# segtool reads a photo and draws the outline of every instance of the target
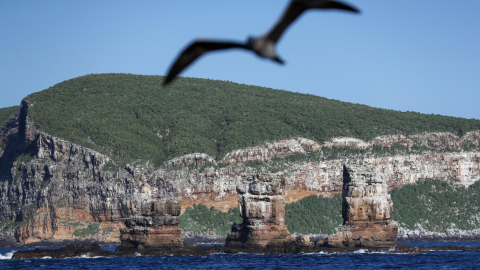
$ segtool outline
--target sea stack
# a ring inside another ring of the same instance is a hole
[[[367,167],[348,166],[344,165],[343,172],[343,195],[342,210],[343,224],[337,233],[328,237],[327,242],[329,246],[338,247],[385,247],[395,245],[398,229],[397,223],[392,220],[392,213],[393,205],[387,188],[386,179],[381,179],[378,172],[374,169]]]
[[[181,211],[181,207],[178,201],[170,199],[161,199],[163,200],[154,201],[149,204],[143,209],[141,214],[125,220],[126,228],[121,229],[120,236],[121,243],[116,251],[126,251],[146,249],[177,249],[183,247],[183,238],[181,234],[181,230],[178,225],[179,223],[179,216]]]
[[[237,191],[240,195],[238,202],[239,202],[240,214],[243,219],[243,224],[232,226],[232,231],[227,237],[225,247],[229,249],[254,249],[262,250],[266,248],[282,248],[287,241],[293,241],[287,229],[284,218],[285,214],[285,181],[283,175],[256,175],[251,183],[236,186]]]

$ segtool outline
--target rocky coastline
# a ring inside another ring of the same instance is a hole
[[[449,233],[441,233],[422,230],[409,230],[399,226],[398,233],[396,241],[401,243],[408,242],[456,242],[460,241],[464,242],[473,241],[480,241],[480,230],[462,231],[464,230],[449,230]],[[47,240],[21,245],[14,241],[4,241],[0,242],[0,248],[23,247],[48,247],[75,246],[85,244],[91,244],[95,243],[101,246],[117,246],[121,243],[119,240],[115,241],[97,241],[88,239],[86,240]],[[204,245],[224,245],[227,235],[203,234],[205,233],[186,232],[182,230],[183,242],[184,245],[195,245],[199,246]],[[321,240],[325,241],[329,235],[319,234],[308,234],[311,243]],[[290,235],[295,238],[302,234],[295,233]]]
[[[178,224],[181,207],[178,201],[173,198],[156,200],[142,206],[140,210],[141,214],[124,220],[125,228],[120,229],[120,244],[115,251],[105,251],[96,243],[83,243],[79,245],[68,245],[58,249],[39,249],[15,252],[11,259],[51,258],[132,256],[141,255],[147,256],[170,255],[208,255],[218,253],[254,253],[271,254],[326,253],[379,252],[387,253],[420,254],[426,250],[457,250],[480,251],[480,247],[476,248],[444,246],[439,246],[424,248],[396,243],[398,226],[391,218],[392,204],[384,182],[376,172],[364,167],[343,167],[343,198],[342,209],[343,225],[336,234],[318,238],[311,242],[312,237],[305,235],[290,235],[286,229],[284,218],[285,206],[285,183],[283,175],[254,175],[255,182],[236,186],[239,197],[238,201],[243,222],[232,226],[231,233],[227,235],[223,245],[206,245],[186,244]]]
[[[191,232],[183,232],[182,237],[183,235],[183,243],[186,245],[194,245],[211,244],[222,245],[225,243],[226,239],[227,236],[225,234],[224,236],[212,234],[207,234]]]
[[[47,257],[52,258],[96,257],[100,256],[105,257],[132,256],[157,256],[166,255],[201,256],[210,255],[218,253],[240,253],[281,254],[314,253],[353,253],[357,252],[368,253],[413,254],[420,254],[426,251],[469,251],[480,252],[480,247],[466,247],[446,245],[442,246],[422,247],[415,247],[405,244],[396,244],[388,248],[379,248],[371,247],[367,249],[356,247],[328,247],[315,245],[310,247],[304,246],[289,245],[282,249],[271,248],[257,249],[246,249],[236,250],[219,245],[211,246],[207,246],[187,245],[181,248],[175,249],[152,249],[121,251],[107,251],[102,249],[97,243],[91,244],[68,245],[58,249],[38,249],[26,251],[18,251],[13,254],[12,259],[39,259]]]
[[[120,244],[113,253],[104,252],[97,243],[77,246],[68,245],[57,250],[39,250],[16,252],[12,258],[39,258],[47,256],[58,258],[81,256],[131,256],[135,254],[150,255],[203,255],[217,253],[265,253],[270,254],[328,252],[352,252],[365,248],[374,251],[412,253],[419,253],[416,249],[404,244],[395,245],[397,231],[395,225],[390,224],[391,204],[382,205],[390,198],[385,188],[379,188],[375,184],[385,187],[385,182],[375,177],[374,173],[345,167],[343,177],[343,208],[344,225],[341,229],[341,233],[311,242],[310,237],[302,235],[293,236],[288,233],[284,219],[285,209],[285,180],[282,174],[273,175],[253,175],[254,182],[246,184],[238,185],[236,189],[239,195],[238,201],[243,222],[232,226],[231,233],[227,235],[224,245],[216,245],[204,246],[185,244],[178,225],[181,206],[175,198],[156,200],[142,206],[140,210],[141,214],[124,220],[126,227],[120,230]],[[388,226],[387,230],[380,229],[377,225]]]

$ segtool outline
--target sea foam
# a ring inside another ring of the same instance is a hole
[[[14,251],[10,251],[12,252],[7,252],[5,255],[1,254],[0,255],[0,260],[4,260],[11,259],[13,255],[16,252]]]

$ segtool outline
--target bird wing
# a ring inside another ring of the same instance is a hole
[[[301,2],[308,8],[332,9],[338,9],[352,12],[356,13],[360,13],[358,9],[352,6],[346,4],[339,1],[329,0],[296,0],[300,2]]]
[[[313,8],[324,9],[339,9],[354,12],[359,12],[357,9],[346,4],[342,3],[338,1],[328,0],[292,0],[280,19],[277,22],[270,32],[266,34],[265,38],[274,42],[277,42],[283,33],[291,23],[301,15],[305,10]]]
[[[169,83],[184,69],[199,57],[205,53],[216,50],[228,49],[233,48],[242,48],[246,49],[248,47],[244,44],[233,42],[224,41],[204,40],[196,40],[189,45],[178,57],[171,67],[166,78],[163,83],[165,86]]]
[[[265,35],[266,39],[270,40],[276,43],[287,28],[297,17],[307,9],[303,4],[296,0],[292,0],[280,19],[277,22],[273,28]]]

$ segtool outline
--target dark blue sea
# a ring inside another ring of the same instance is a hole
[[[214,269],[265,269],[372,269],[480,269],[480,252],[456,251],[431,251],[420,254],[397,254],[375,253],[365,253],[361,250],[356,253],[345,254],[325,253],[287,255],[243,254],[217,254],[206,256],[153,256],[78,258],[62,259],[55,259],[49,258],[15,260],[11,259],[13,251],[26,248],[0,248],[0,270],[13,269],[97,269],[112,269],[116,270],[125,269]],[[418,243],[407,243],[413,246],[438,246],[451,245],[479,247],[480,242],[420,242]],[[104,246],[105,250],[114,250],[115,246]]]

